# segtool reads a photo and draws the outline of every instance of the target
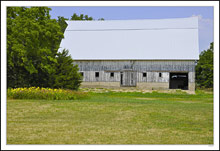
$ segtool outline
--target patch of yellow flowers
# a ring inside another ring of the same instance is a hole
[[[87,93],[83,92],[75,91],[71,90],[57,89],[46,88],[34,87],[30,87],[28,88],[22,88],[8,89],[7,91],[7,95],[9,98],[18,99],[37,99],[54,100],[73,100],[80,99],[88,97]]]

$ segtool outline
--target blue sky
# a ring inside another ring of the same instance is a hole
[[[52,8],[51,13],[50,11],[51,18],[57,19],[57,16],[62,16],[66,18],[71,18],[72,14],[74,13],[87,15],[92,17],[95,19],[103,18],[106,20],[113,20],[138,19],[151,19],[174,18],[181,18],[195,16],[199,16],[199,50],[200,52],[209,48],[210,43],[213,42],[213,33],[214,35],[213,28],[213,7],[161,7],[145,7],[147,6],[141,7],[122,7],[119,6],[115,7],[49,7]]]

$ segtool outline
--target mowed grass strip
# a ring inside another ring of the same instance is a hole
[[[17,100],[7,99],[7,144],[213,144],[213,94],[207,94],[198,91],[196,95],[182,94],[176,94],[148,93],[144,94],[140,93],[114,93],[110,92],[101,94],[91,93],[90,98],[82,100]]]

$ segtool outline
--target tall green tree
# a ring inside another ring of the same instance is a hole
[[[210,43],[210,48],[207,50],[202,51],[199,57],[199,60],[196,66],[196,82],[197,86],[202,87],[209,88],[213,88],[213,51],[213,43],[214,42]]]
[[[57,88],[61,88],[77,90],[79,88],[82,78],[80,74],[78,72],[78,67],[77,65],[73,65],[73,60],[69,54],[69,51],[64,49],[63,51],[58,53],[57,56],[56,73],[54,87]]]
[[[50,87],[50,76],[54,71],[54,66],[57,61],[55,57],[59,46],[59,41],[63,36],[59,25],[55,19],[50,19],[49,11],[52,9],[45,7],[33,7],[29,8],[23,7],[7,7],[7,86],[10,87],[38,86],[46,87]]]

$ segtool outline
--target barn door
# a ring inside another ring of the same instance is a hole
[[[170,73],[170,79],[169,88],[172,89],[179,89],[188,90],[188,73]]]
[[[121,72],[121,77],[120,75],[121,81],[121,86],[136,86],[137,76],[137,72],[131,71],[123,71],[125,72]]]

